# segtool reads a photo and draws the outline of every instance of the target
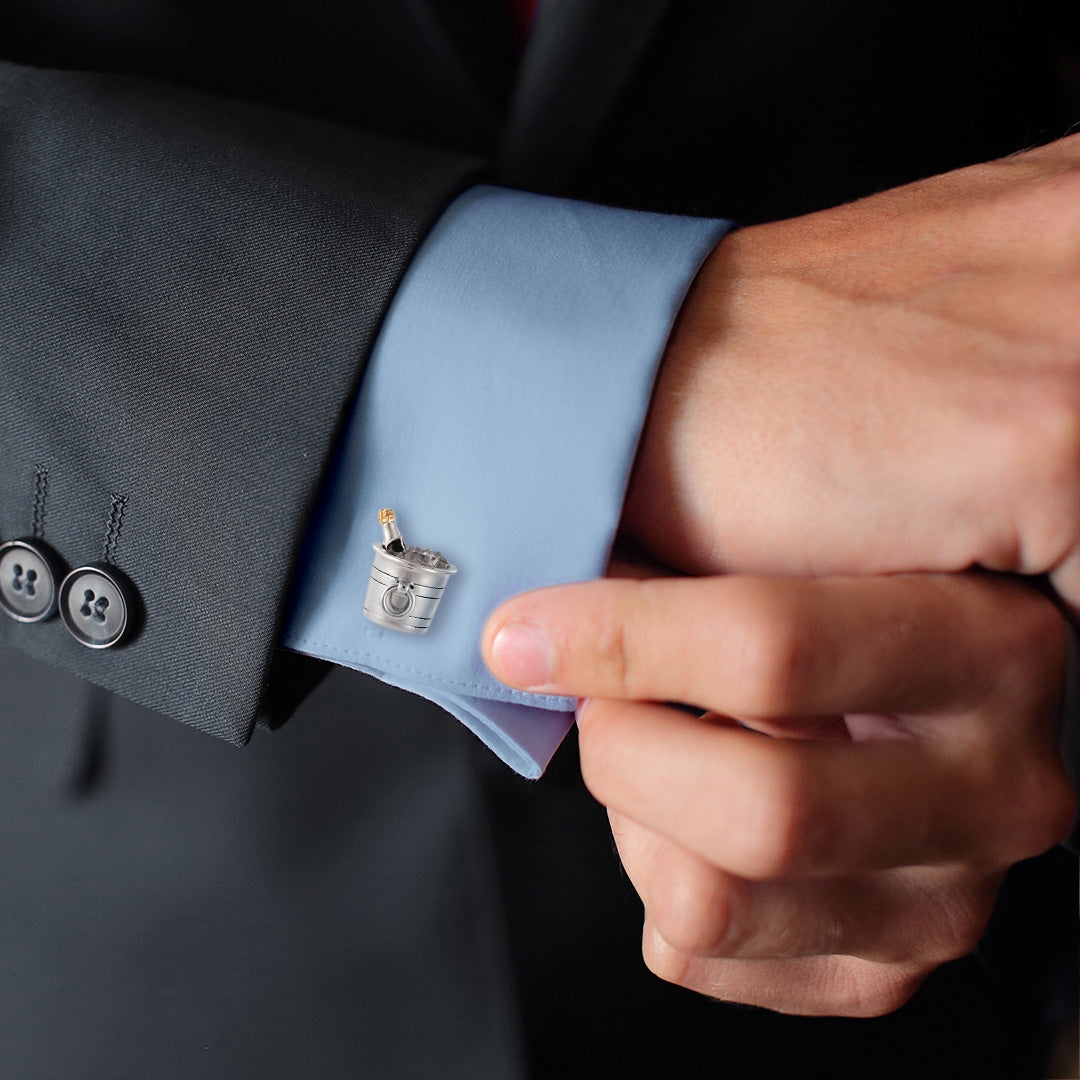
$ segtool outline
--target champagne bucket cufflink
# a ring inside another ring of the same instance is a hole
[[[443,555],[435,550],[404,546],[393,509],[382,509],[378,515],[383,534],[383,544],[373,544],[374,554],[363,610],[364,617],[378,625],[406,633],[421,634],[428,630],[449,579],[457,570]]]

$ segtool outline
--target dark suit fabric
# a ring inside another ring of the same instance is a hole
[[[469,173],[468,161],[233,102],[223,102],[130,78],[7,67],[0,69],[2,154],[0,294],[10,318],[4,342],[4,526],[8,537],[29,531],[35,470],[48,469],[45,540],[75,564],[101,558],[112,494],[124,499],[124,519],[114,558],[141,587],[145,628],[128,648],[93,654],[63,632],[55,620],[30,627],[3,620],[2,640],[232,742],[246,743],[255,717],[291,563],[334,431],[393,289],[424,231]]]
[[[333,672],[278,732],[259,731],[242,754],[175,721],[245,744],[259,714],[275,727],[324,671],[274,654],[292,564],[341,420],[397,281],[437,213],[474,177],[624,205],[758,221],[799,213],[1058,136],[1070,123],[1071,11],[1048,4],[720,3],[546,0],[518,74],[501,0],[326,0],[306,5],[199,0],[0,0],[0,535],[29,533],[36,470],[50,470],[45,537],[70,563],[99,559],[112,495],[126,499],[116,558],[141,591],[145,626],[131,646],[101,654],[81,649],[57,623],[0,628],[0,1076],[16,1078],[657,1076],[695,1070],[703,1055],[727,1075],[1037,1076],[1049,1001],[1061,1002],[1058,944],[1075,924],[1044,903],[1043,922],[1066,927],[1036,949],[1024,971],[1010,964],[1028,909],[1017,899],[994,950],[943,969],[899,1015],[875,1021],[802,1021],[720,1006],[653,980],[637,958],[640,910],[612,852],[603,813],[581,788],[571,744],[538,786],[513,778],[438,710],[349,672]]]

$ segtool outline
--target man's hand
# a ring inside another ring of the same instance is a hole
[[[1080,134],[1040,149],[934,178],[814,215],[736,232],[721,243],[704,266],[685,304],[663,366],[624,517],[624,528],[662,561],[687,571],[811,574],[962,570],[974,565],[1027,574],[1049,572],[1063,597],[1080,613]]]
[[[707,994],[793,1013],[871,1015],[899,1007],[934,966],[970,951],[983,931],[1003,869],[1060,841],[1070,822],[1073,799],[1056,752],[1053,723],[1065,660],[1065,624],[1048,600],[1008,580],[971,575],[798,581],[735,576],[698,580],[605,581],[546,589],[516,597],[496,611],[484,632],[484,654],[494,673],[513,687],[589,697],[579,715],[582,770],[589,788],[608,808],[623,862],[645,906],[644,954],[649,967],[661,977]],[[702,718],[651,702],[684,701],[712,710]]]

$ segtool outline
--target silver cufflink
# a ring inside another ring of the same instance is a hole
[[[423,634],[429,628],[450,576],[457,570],[440,552],[416,547],[405,547],[392,508],[379,511],[379,521],[383,535],[383,544],[373,544],[374,556],[363,608],[364,617],[379,625],[406,633]]]

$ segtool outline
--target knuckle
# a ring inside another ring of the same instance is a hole
[[[814,641],[803,624],[798,607],[792,600],[767,589],[751,587],[737,624],[740,685],[734,689],[733,699],[741,713],[749,717],[768,717],[798,711],[804,695],[804,689],[815,658]]]
[[[605,686],[608,696],[623,698],[636,696],[629,692],[633,666],[628,652],[629,644],[626,626],[627,610],[620,609],[611,611],[593,627],[590,661],[594,666],[593,675],[597,685]]]
[[[988,806],[977,834],[969,835],[965,843],[970,852],[981,852],[986,865],[1003,869],[1017,862],[1043,853],[1066,838],[1073,820],[1074,793],[1061,770],[1041,764],[1018,764],[1018,760],[1032,753],[1028,747],[1011,744],[984,774],[988,782],[979,784],[996,792],[994,807]]]
[[[603,687],[603,695],[623,699],[648,699],[655,694],[663,640],[658,638],[666,624],[664,616],[668,603],[666,595],[657,589],[657,581],[623,579],[617,583],[618,589],[612,591],[612,600],[602,615],[587,627],[587,651],[591,672],[596,685]]]
[[[666,942],[677,950],[694,955],[711,955],[729,951],[739,944],[734,939],[733,905],[731,895],[713,876],[712,880],[699,873],[675,870],[666,874],[658,889],[650,890],[648,914]]]
[[[1003,870],[1016,863],[1042,854],[1065,840],[1074,822],[1075,797],[1066,779],[1043,772],[1041,781],[1036,770],[1032,770],[1025,778],[1019,781],[999,770],[1000,781],[995,786],[1004,809],[993,809],[984,817],[984,825],[977,836],[970,836],[966,843],[968,851],[981,853],[982,864]]]
[[[802,762],[779,744],[759,775],[754,806],[748,809],[741,832],[743,844],[739,860],[738,873],[752,880],[766,880],[785,877],[805,866],[816,864],[828,847],[828,822],[816,809],[817,801],[814,795],[812,782]]]
[[[997,771],[1005,781],[996,785],[997,790],[1008,793],[1005,803],[1009,811],[1000,815],[994,835],[996,863],[1003,867],[1046,851],[1062,841],[1072,827],[1076,806],[1076,795],[1054,748],[1046,744],[1046,731],[1042,730],[1037,734],[1041,744],[1035,748],[1028,746],[1011,747],[1011,758],[1003,762]]]

